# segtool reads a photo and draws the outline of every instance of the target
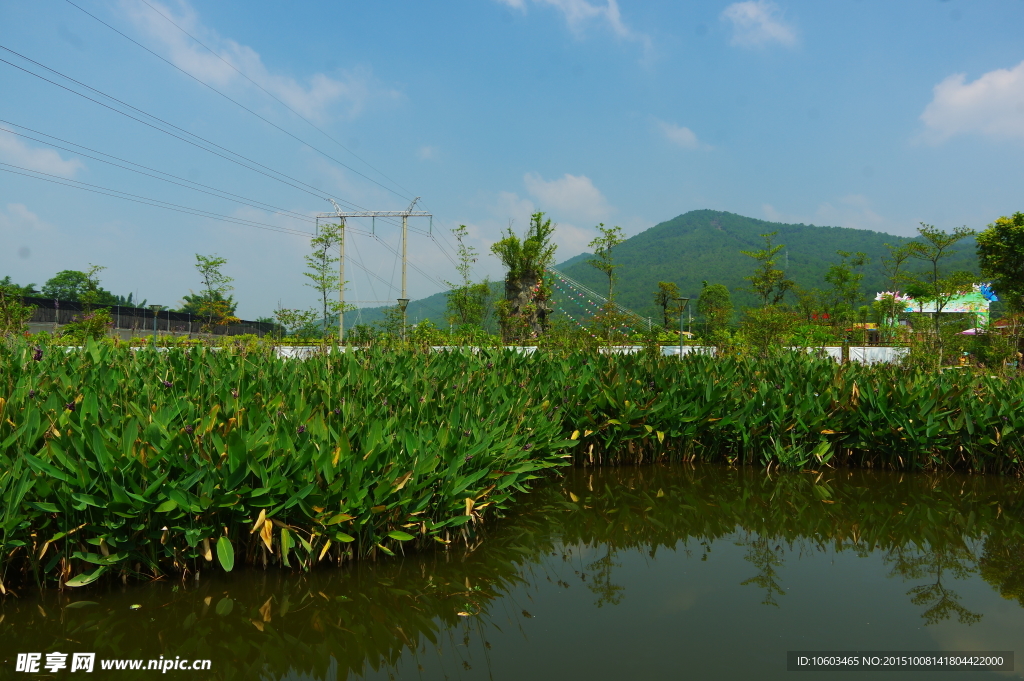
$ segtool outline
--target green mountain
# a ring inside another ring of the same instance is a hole
[[[824,277],[830,265],[841,261],[836,251],[863,252],[871,259],[866,267],[862,290],[865,303],[887,287],[880,260],[887,254],[886,244],[899,245],[912,239],[874,231],[800,224],[774,223],[720,211],[696,210],[659,224],[625,241],[613,251],[615,262],[621,265],[617,270],[616,297],[619,303],[643,316],[659,320],[660,310],[652,300],[660,281],[675,282],[683,296],[698,298],[703,281],[723,284],[729,288],[737,308],[756,304],[755,297],[744,289],[750,284],[744,278],[752,273],[756,262],[739,251],[763,249],[764,241],[759,235],[769,232],[778,232],[773,243],[785,245],[777,265],[803,289],[826,288]],[[555,266],[558,270],[599,293],[607,291],[606,276],[585,262],[591,255],[584,252]],[[408,313],[410,322],[428,317],[442,327],[446,298],[444,292],[410,303]],[[944,268],[977,271],[974,239],[966,239],[956,246],[956,254],[944,261]],[[364,323],[381,318],[380,307],[360,311]],[[555,297],[571,315],[581,310],[576,304]],[[909,269],[923,270],[923,263],[914,261]],[[350,313],[354,324],[356,313]]]

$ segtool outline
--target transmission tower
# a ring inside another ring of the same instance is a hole
[[[408,217],[434,217],[429,212],[413,210],[420,197],[415,197],[405,211],[343,211],[333,199],[328,199],[335,208],[335,212],[318,214],[316,219],[338,219],[340,231],[339,248],[339,301],[341,306],[339,312],[339,344],[344,342],[344,327],[345,281],[344,277],[345,259],[345,224],[347,218],[366,217],[370,218],[387,217],[402,217],[402,234],[401,245],[402,271],[401,297],[397,301],[403,315],[403,334],[404,336],[406,308],[409,302],[407,291],[407,261]]]

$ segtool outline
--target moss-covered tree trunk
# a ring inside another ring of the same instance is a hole
[[[500,258],[508,270],[505,280],[505,299],[496,306],[504,340],[510,342],[536,338],[547,329],[547,317],[554,311],[548,304],[551,297],[551,292],[543,279],[544,272],[553,260],[556,245],[549,243],[554,229],[551,220],[543,220],[543,213],[538,212],[532,216],[531,223],[522,240],[509,229],[504,238],[492,246],[492,252]]]

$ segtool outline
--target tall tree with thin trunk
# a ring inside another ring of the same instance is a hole
[[[447,297],[446,316],[450,324],[460,327],[470,325],[482,327],[487,313],[487,308],[491,292],[491,285],[486,277],[483,282],[473,283],[471,276],[472,266],[477,260],[478,253],[476,249],[466,244],[465,240],[469,232],[465,225],[460,225],[451,230],[458,243],[457,251],[458,263],[456,268],[461,277],[461,283],[445,282],[450,288]]]
[[[673,318],[670,314],[670,309],[673,305],[677,305],[676,301],[679,297],[679,289],[677,284],[673,282],[665,282],[663,281],[658,283],[658,289],[654,296],[655,303],[663,309],[663,326],[667,329],[673,328],[674,324]]]
[[[773,238],[778,235],[778,231],[759,235],[765,240],[765,248],[757,251],[741,251],[741,253],[750,257],[758,262],[758,266],[753,275],[744,278],[751,283],[751,291],[761,299],[762,307],[767,307],[777,305],[782,301],[786,293],[795,286],[794,282],[786,277],[784,271],[775,267],[778,254],[784,248],[783,244],[773,245]]]
[[[920,240],[912,242],[914,251],[913,257],[925,262],[929,266],[919,282],[925,292],[924,301],[933,304],[933,338],[937,351],[939,365],[942,361],[944,344],[941,332],[941,323],[940,316],[947,305],[955,298],[970,290],[975,277],[968,272],[958,271],[943,275],[941,268],[942,261],[956,253],[953,246],[960,241],[975,234],[974,230],[965,226],[956,228],[950,234],[929,224],[922,223],[918,230]]]
[[[303,275],[309,279],[305,284],[315,290],[318,294],[323,333],[327,333],[328,327],[337,317],[341,311],[341,304],[339,299],[340,281],[337,266],[341,257],[335,254],[343,237],[340,225],[334,224],[321,225],[319,232],[311,241],[312,253],[305,256],[307,268]],[[346,311],[352,308],[346,304]]]
[[[625,241],[621,228],[617,226],[610,228],[605,227],[603,222],[596,227],[601,232],[600,236],[596,237],[587,246],[592,249],[595,257],[587,260],[588,264],[594,267],[606,275],[608,279],[608,299],[610,303],[614,300],[613,290],[615,279],[615,270],[622,265],[614,263],[612,252],[614,248]]]
[[[221,268],[227,264],[227,259],[216,255],[207,256],[196,254],[196,268],[202,278],[203,288],[200,293],[201,300],[198,304],[197,314],[206,318],[205,331],[209,332],[214,324],[227,324],[238,320],[233,315],[233,302],[227,293],[235,288],[230,284],[234,279],[222,273]]]

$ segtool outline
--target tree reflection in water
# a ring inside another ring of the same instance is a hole
[[[107,658],[155,658],[166,655],[217,660],[210,679],[276,679],[332,681],[375,672],[392,673],[400,659],[405,668],[442,656],[446,674],[456,676],[476,666],[489,665],[491,635],[528,621],[533,604],[514,601],[548,580],[566,590],[575,578],[597,598],[585,606],[615,608],[629,600],[630,582],[618,575],[623,551],[639,551],[655,561],[659,551],[697,548],[705,561],[716,541],[742,545],[752,577],[740,576],[735,583],[763,590],[761,603],[785,610],[785,563],[807,553],[846,552],[856,557],[880,553],[892,576],[912,584],[907,594],[928,625],[949,619],[969,626],[984,616],[962,603],[952,584],[978,575],[1005,597],[1024,604],[1024,530],[1021,482],[1003,478],[868,473],[861,471],[779,474],[714,467],[648,467],[574,471],[525,497],[517,514],[480,531],[477,543],[429,554],[298,574],[248,571],[174,584],[47,593],[39,598],[7,598],[0,606],[0,637],[7,651],[90,651]],[[469,649],[483,650],[483,659],[471,660]],[[568,565],[572,572],[557,573],[556,565]]]

